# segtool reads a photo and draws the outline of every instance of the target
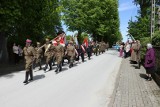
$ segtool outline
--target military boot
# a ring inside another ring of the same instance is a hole
[[[33,79],[33,73],[31,69],[29,72],[30,77],[29,81],[32,81]]]
[[[50,67],[49,71],[52,70],[52,63],[50,61],[49,66]]]
[[[27,85],[28,81],[29,71],[26,71],[25,77],[25,81],[22,83],[26,83]]]
[[[44,68],[44,71],[46,71],[48,67],[48,64],[46,64]]]
[[[57,65],[57,67],[55,71],[57,74],[59,71],[59,65]]]

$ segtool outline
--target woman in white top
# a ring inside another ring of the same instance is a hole
[[[18,64],[19,60],[19,55],[18,46],[16,46],[15,42],[13,45],[13,51],[15,64]]]

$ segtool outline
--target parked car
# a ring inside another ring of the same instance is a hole
[[[112,47],[112,49],[120,51],[118,50],[120,50],[120,46],[117,44],[113,44]]]

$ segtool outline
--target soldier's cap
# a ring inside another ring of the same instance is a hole
[[[40,45],[40,42],[37,42],[37,45]]]
[[[32,42],[29,38],[28,40],[27,38],[26,43],[31,43]]]
[[[46,40],[46,42],[50,40],[48,38],[44,39]]]

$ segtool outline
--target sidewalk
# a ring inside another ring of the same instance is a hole
[[[128,59],[123,59],[122,63],[117,80],[115,89],[113,94],[112,99],[108,107],[160,107],[160,89],[158,85],[153,81],[155,80],[149,81],[147,81],[143,78],[145,78],[145,70],[142,66],[141,69],[136,69],[134,68],[138,65],[134,64],[130,64],[129,59],[131,58],[126,58]]]

